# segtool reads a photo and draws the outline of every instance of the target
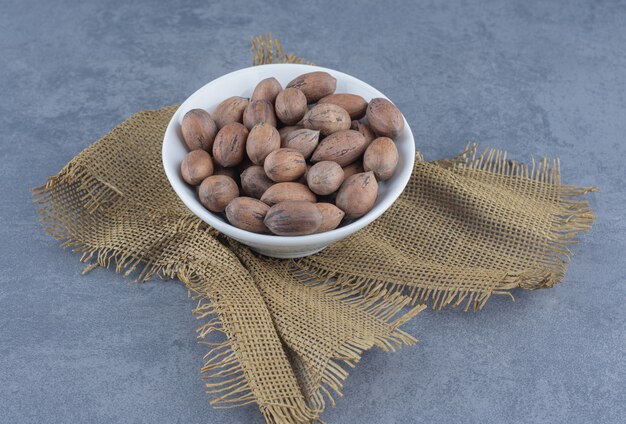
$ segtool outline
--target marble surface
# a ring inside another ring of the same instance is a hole
[[[451,310],[423,313],[405,327],[422,342],[397,354],[369,351],[345,385],[345,397],[323,416],[330,423],[478,423],[626,423],[626,290],[623,283],[626,272],[626,189],[626,3],[610,1],[321,2],[265,1],[191,2],[175,1],[5,1],[0,9],[0,179],[0,422],[253,423],[263,420],[255,407],[216,411],[209,406],[198,372],[205,349],[195,343],[193,304],[180,284],[158,281],[138,286],[105,269],[81,277],[82,263],[40,230],[28,189],[45,181],[76,154],[134,112],[179,102],[204,83],[225,73],[249,65],[249,36],[270,31],[283,40],[285,48],[324,66],[350,73],[380,89],[396,102],[412,126],[418,147],[428,159],[447,157],[460,151],[469,140],[509,150],[514,159],[525,160],[531,154],[562,157],[564,181],[579,185],[598,185],[602,191],[589,197],[598,217],[594,232],[581,238],[563,284],[551,290],[514,293],[516,300],[495,296],[480,314]]]

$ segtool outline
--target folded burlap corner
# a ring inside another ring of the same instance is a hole
[[[594,217],[586,202],[576,198],[595,189],[561,185],[559,162],[544,160],[530,166],[509,160],[504,152],[487,150],[478,155],[473,145],[453,160],[426,162],[418,153],[411,181],[398,201],[380,218],[356,234],[311,257],[295,260],[265,259],[206,225],[186,208],[171,189],[161,165],[161,149],[164,131],[177,106],[158,110],[137,113],[78,155],[45,185],[34,190],[45,230],[80,254],[89,267],[115,267],[116,272],[139,273],[138,280],[145,281],[155,275],[182,280],[199,302],[194,312],[202,322],[197,334],[202,343],[211,344],[202,371],[214,407],[234,407],[256,402],[268,422],[307,422],[317,420],[328,402],[341,392],[342,384],[364,351],[374,346],[390,351],[416,340],[398,327],[429,304],[436,309],[449,305],[481,309],[492,294],[507,293],[513,288],[535,289],[549,287],[562,280],[576,234],[589,230]],[[254,63],[303,62],[296,56],[284,54],[278,42],[268,37],[253,40]],[[227,339],[220,343],[205,342],[208,333],[223,332]]]

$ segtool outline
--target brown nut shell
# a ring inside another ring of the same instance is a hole
[[[388,100],[383,98],[376,98],[371,100],[367,108],[366,114],[369,125],[379,137],[387,137],[395,139],[401,135],[404,128],[404,120],[402,114],[396,106]]]
[[[317,104],[310,109],[305,115],[302,122],[305,128],[310,129],[319,130],[321,134],[326,136],[339,131],[349,129],[351,124],[350,115],[342,108],[333,104]]]
[[[374,132],[368,124],[360,121],[354,120],[351,124],[351,129],[360,132],[365,138],[367,145],[368,145],[376,138],[376,134]]]
[[[378,192],[378,185],[372,171],[353,175],[345,180],[338,192],[336,199],[336,206],[345,212],[345,217],[351,219],[361,217],[371,210],[375,203]]]
[[[289,236],[294,236],[311,234],[316,232],[322,223],[323,219],[321,211],[312,203],[301,201],[285,201],[277,204],[271,207],[267,213],[264,222],[271,232],[278,235]]]
[[[183,179],[190,185],[198,185],[206,178],[212,175],[214,171],[214,166],[210,154],[203,150],[194,150],[187,154],[181,163],[181,174]]]
[[[333,204],[329,203],[316,203],[315,206],[319,209],[322,214],[322,223],[315,233],[320,233],[333,230],[337,228],[345,215],[343,211]]]
[[[308,159],[316,148],[319,141],[320,132],[316,130],[306,129],[301,129],[290,132],[281,143],[281,147],[294,149],[299,151],[303,155],[305,159]]]
[[[323,98],[318,101],[318,104],[328,103],[337,105],[347,111],[350,116],[353,120],[362,118],[365,115],[368,103],[364,98],[356,94],[342,93],[332,94]]]
[[[348,165],[347,165],[343,167],[344,175],[344,180],[355,174],[365,172],[363,165],[361,161],[356,161]]]
[[[279,93],[276,98],[275,107],[275,112],[278,119],[283,123],[287,125],[294,125],[302,119],[308,110],[306,97],[302,91],[296,88],[287,88]]]
[[[363,165],[365,171],[372,171],[378,181],[385,181],[392,177],[398,164],[399,156],[397,148],[393,140],[387,137],[381,137],[376,139],[369,145],[364,154]]]
[[[332,134],[325,138],[321,141],[311,157],[311,162],[330,161],[336,162],[341,166],[345,166],[357,160],[364,152],[367,147],[365,139],[359,132],[352,130],[344,130]]]
[[[263,165],[266,175],[272,180],[276,182],[281,182],[294,181],[301,177],[306,171],[306,162],[302,154],[295,149],[281,148],[272,152],[266,157]]]
[[[249,103],[243,114],[243,123],[248,130],[252,129],[256,124],[267,123],[276,128],[277,122],[272,103],[266,100],[257,100]]]
[[[289,134],[294,131],[300,129],[304,129],[303,125],[301,125],[297,124],[297,125],[286,126],[278,130],[281,138],[281,144]]]
[[[233,96],[221,102],[211,113],[211,115],[215,122],[219,130],[226,125],[232,123],[237,122],[241,123],[243,120],[243,113],[249,103],[249,99],[237,96]]]
[[[255,88],[251,97],[251,101],[262,100],[267,100],[273,104],[278,94],[282,91],[282,87],[278,80],[274,77],[270,77],[263,80],[259,82]]]
[[[275,183],[272,180],[268,178],[262,166],[255,165],[246,169],[241,175],[241,186],[244,193],[248,196],[258,199],[260,199],[267,189]]]
[[[246,197],[237,197],[227,205],[225,210],[226,216],[230,224],[238,228],[255,233],[268,233],[269,231],[263,222],[270,207],[266,204],[257,199]]]
[[[184,115],[181,125],[181,130],[185,144],[190,151],[202,149],[202,150],[211,151],[214,140],[218,130],[215,122],[209,113],[202,109],[192,109]]]
[[[297,88],[301,90],[306,97],[308,103],[313,103],[324,97],[334,93],[336,86],[336,79],[327,72],[317,71],[298,76],[287,85],[287,88]]]
[[[228,204],[235,198],[239,196],[239,191],[236,183],[232,178],[222,175],[214,175],[205,179],[201,184],[198,191],[199,200],[206,208],[213,212],[223,212]]]
[[[218,132],[213,145],[213,158],[218,164],[224,167],[230,167],[238,165],[243,161],[244,157],[246,142],[249,132],[241,123],[231,123],[226,125]]]
[[[304,201],[312,203],[315,203],[317,199],[314,193],[305,185],[293,182],[283,182],[272,185],[265,191],[260,200],[269,205],[274,205],[274,204],[286,201]]]
[[[265,159],[271,152],[280,148],[281,144],[280,136],[277,129],[267,123],[262,123],[254,126],[251,130],[247,138],[246,145],[246,151],[249,158],[256,165],[262,164]]]
[[[341,185],[344,179],[344,172],[340,165],[332,161],[322,161],[313,165],[307,172],[307,185],[316,195],[328,195],[336,191]]]

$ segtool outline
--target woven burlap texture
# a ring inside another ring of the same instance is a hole
[[[508,293],[513,288],[535,289],[549,287],[562,280],[576,233],[589,230],[594,217],[586,202],[576,198],[594,189],[565,186],[560,183],[559,161],[544,160],[529,166],[510,161],[503,152],[491,150],[478,154],[473,146],[452,160],[427,162],[418,154],[411,181],[398,201],[382,217],[354,235],[313,256],[293,261],[263,258],[204,224],[183,205],[168,183],[161,164],[162,135],[177,106],[137,113],[78,155],[34,194],[46,231],[80,254],[90,270],[97,266],[112,267],[143,282],[155,275],[182,280],[198,302],[194,312],[201,321],[197,337],[209,348],[202,371],[214,407],[231,407],[257,403],[267,422],[308,422],[317,420],[328,402],[333,403],[348,375],[364,351],[375,346],[390,351],[416,340],[398,327],[430,303],[435,308],[460,304],[466,309],[480,309],[493,293]],[[254,45],[255,63],[302,61],[293,55],[284,55],[272,39],[257,39]],[[224,342],[205,342],[211,332],[223,332]]]

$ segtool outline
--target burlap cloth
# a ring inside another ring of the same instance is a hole
[[[199,299],[194,312],[203,324],[197,330],[200,340],[212,332],[224,332],[226,341],[210,343],[202,371],[214,407],[231,407],[256,403],[268,422],[306,422],[319,419],[319,415],[340,391],[348,373],[366,350],[374,346],[390,351],[416,340],[398,327],[430,303],[433,308],[462,305],[466,309],[480,309],[493,293],[507,293],[513,288],[536,289],[550,287],[562,280],[572,244],[578,232],[589,230],[594,216],[585,201],[575,199],[593,189],[561,185],[558,161],[543,160],[530,166],[508,160],[505,152],[489,150],[477,155],[474,147],[452,160],[427,162],[418,154],[411,180],[399,200],[380,218],[356,234],[311,257],[297,260],[278,260],[261,257],[204,224],[185,207],[172,190],[162,170],[161,149],[164,130],[177,106],[137,113],[78,155],[44,186],[34,190],[45,229],[89,262],[88,270],[100,265],[128,274],[136,272],[141,282],[154,275],[181,280]],[[255,40],[255,63],[301,60],[284,54],[269,40]]]

